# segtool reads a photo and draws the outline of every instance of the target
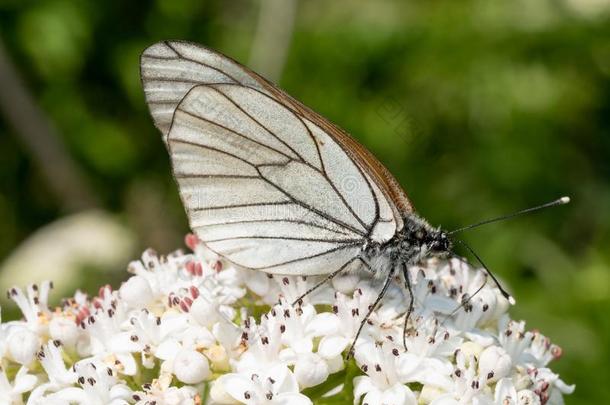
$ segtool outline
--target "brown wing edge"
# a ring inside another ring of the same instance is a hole
[[[398,182],[386,167],[367,149],[343,129],[338,126],[303,104],[266,79],[246,67],[243,68],[251,75],[268,91],[280,101],[289,106],[299,114],[313,122],[326,132],[343,147],[347,154],[363,168],[373,179],[377,184],[381,186],[380,189],[385,193],[387,198],[395,204],[402,215],[415,211],[405,192]]]

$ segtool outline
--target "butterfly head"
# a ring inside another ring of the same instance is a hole
[[[433,231],[427,234],[422,243],[426,245],[428,250],[431,255],[440,255],[448,253],[452,247],[452,243],[445,231],[438,229],[434,229]]]
[[[411,264],[415,264],[428,257],[442,257],[446,255],[451,251],[452,243],[447,233],[441,229],[433,227],[424,220],[414,215],[411,215],[405,218],[405,225],[402,232],[402,238],[400,251],[403,261]]]

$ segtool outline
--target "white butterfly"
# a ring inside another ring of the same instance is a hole
[[[161,131],[170,153],[174,173],[192,230],[212,250],[239,266],[275,274],[296,275],[328,275],[325,281],[342,272],[361,266],[375,275],[384,275],[385,282],[377,300],[371,307],[369,315],[384,294],[395,274],[402,271],[406,287],[411,290],[407,267],[429,256],[443,256],[450,253],[452,245],[447,233],[430,225],[415,214],[406,195],[392,175],[372,154],[341,129],[300,103],[260,76],[227,57],[195,44],[175,41],[164,41],[147,48],[141,56],[141,73],[146,99],[156,126]],[[543,206],[568,202],[565,198]],[[407,319],[413,307],[412,296]]]

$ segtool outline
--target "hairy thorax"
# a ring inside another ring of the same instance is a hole
[[[447,255],[451,248],[451,244],[445,232],[438,228],[434,228],[421,218],[413,214],[404,217],[404,226],[393,238],[384,243],[370,242],[362,250],[361,257],[367,265],[367,269],[376,277],[385,277],[391,271],[401,265],[411,266],[420,263],[429,256],[442,257]]]

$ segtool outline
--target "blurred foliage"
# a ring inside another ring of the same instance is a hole
[[[512,313],[547,334],[565,349],[564,358],[553,366],[568,383],[577,383],[577,390],[567,403],[592,403],[610,397],[610,316],[610,80],[610,6],[606,0],[423,1],[385,0],[372,2],[307,0],[300,2],[291,49],[280,85],[297,98],[348,130],[378,156],[403,184],[422,216],[448,229],[566,195],[573,197],[573,204],[473,231],[463,236],[510,285],[518,301]],[[180,237],[188,228],[170,173],[168,157],[147,113],[139,81],[138,55],[146,46],[160,39],[184,39],[203,43],[246,63],[257,20],[258,2],[239,0],[229,2],[188,0],[137,1],[5,0],[0,4],[0,34],[32,93],[62,134],[62,140],[103,202],[103,207],[122,216],[144,245],[165,251],[181,245]],[[0,121],[0,257],[6,257],[30,232],[64,214],[50,194],[34,162],[6,122]]]

